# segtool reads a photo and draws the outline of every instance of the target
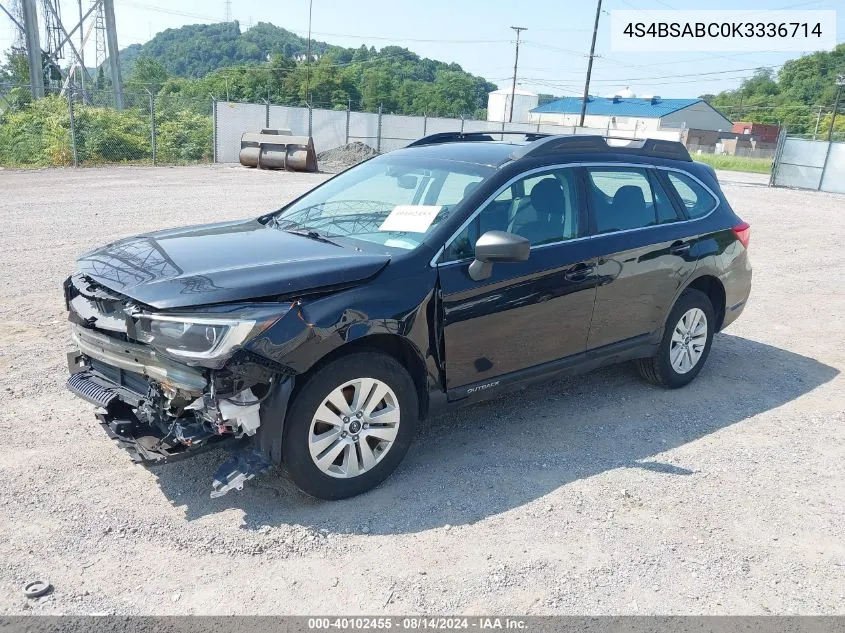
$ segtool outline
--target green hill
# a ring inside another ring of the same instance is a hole
[[[268,23],[260,22],[246,32],[241,32],[238,22],[186,25],[176,29],[168,29],[157,34],[145,44],[134,44],[121,51],[121,66],[125,75],[131,74],[134,63],[139,57],[151,58],[162,64],[170,76],[200,78],[217,69],[241,64],[266,62],[272,55],[281,54],[289,58],[307,51],[307,40],[287,30]],[[312,54],[316,56],[323,55],[331,46],[323,42],[312,40]]]
[[[709,94],[701,96],[733,120],[738,120],[785,125],[790,134],[813,134],[821,107],[822,115],[819,122],[819,131],[825,133],[829,126],[836,92],[836,76],[845,72],[845,44],[840,44],[832,51],[824,51],[802,56],[786,62],[776,74],[767,68],[758,69],[753,77],[743,81],[739,88],[722,92],[715,95]],[[845,120],[840,111],[836,124],[837,131],[845,134]],[[845,107],[843,102],[839,108]]]
[[[391,45],[378,50],[373,47],[345,48],[318,41],[311,41],[313,62],[309,65],[302,61],[308,42],[294,33],[268,23],[260,23],[243,33],[236,22],[227,24],[189,25],[161,32],[144,45],[132,45],[120,53],[128,91],[142,95],[146,88],[162,94],[207,99],[211,93],[219,99],[295,105],[303,105],[309,98],[312,105],[322,108],[345,108],[350,105],[357,110],[376,111],[381,105],[387,113],[412,114],[427,113],[434,116],[483,116],[489,92],[497,88],[494,84],[464,71],[459,65],[421,57],[406,48]]]

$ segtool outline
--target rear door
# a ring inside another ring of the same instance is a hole
[[[578,192],[576,170],[569,168],[549,168],[518,179],[485,205],[447,245],[438,267],[444,318],[444,341],[447,389],[451,391],[585,351],[596,291],[595,260],[587,233],[587,217]],[[494,263],[491,279],[473,281],[467,273],[478,236],[489,230],[502,230],[524,235],[533,243],[529,260],[516,263]]]
[[[667,194],[655,168],[606,165],[585,167],[585,186],[590,213],[590,225],[598,255],[597,270],[600,279],[593,318],[588,337],[587,349],[591,350],[616,343],[645,341],[647,336],[659,330],[677,292],[695,270],[696,262],[687,233],[691,229],[679,205]]]

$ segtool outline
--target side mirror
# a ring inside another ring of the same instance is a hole
[[[492,275],[492,265],[496,262],[518,262],[527,260],[530,253],[530,241],[524,237],[506,231],[488,231],[479,238],[475,247],[475,259],[469,267],[469,276],[477,282],[488,278]]]

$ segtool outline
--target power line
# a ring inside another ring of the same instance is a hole
[[[215,23],[220,21],[218,17],[192,13],[140,2],[137,2],[133,0],[123,0],[121,4],[125,6],[155,11],[161,13],[183,17],[187,17]]]

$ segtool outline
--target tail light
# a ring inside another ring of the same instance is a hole
[[[742,243],[743,247],[748,248],[750,240],[750,236],[751,228],[749,224],[745,222],[743,222],[735,226],[732,229],[736,236],[738,240]]]

